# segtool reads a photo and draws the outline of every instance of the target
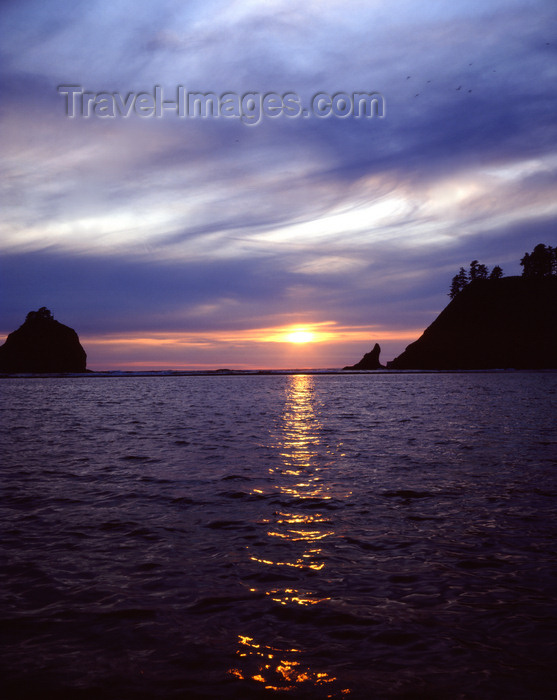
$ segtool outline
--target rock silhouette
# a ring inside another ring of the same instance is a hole
[[[401,355],[387,365],[393,369],[492,369],[499,368],[534,369],[557,368],[557,277],[539,278],[507,277],[499,279],[479,279],[473,281],[457,294],[417,341],[409,345]]]
[[[43,307],[37,311],[30,312],[22,326],[8,335],[6,341],[0,348],[0,372],[9,373],[37,373],[86,372],[86,354],[79,341],[77,333],[71,328],[56,321],[48,309]]]
[[[342,369],[346,370],[374,370],[383,368],[379,361],[379,358],[381,350],[379,344],[376,343],[371,351],[365,354],[361,360],[356,364],[352,366],[347,366]]]

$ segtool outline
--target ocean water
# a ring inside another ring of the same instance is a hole
[[[282,698],[532,699],[557,697],[557,434],[557,373],[384,374],[5,379],[0,382],[2,450],[0,609],[0,690],[2,698],[144,700],[179,698],[235,699]]]

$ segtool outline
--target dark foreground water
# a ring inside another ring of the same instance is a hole
[[[4,379],[2,383],[2,462],[0,606],[0,691],[2,698],[146,700],[177,698],[317,698],[528,699],[557,697],[556,652],[557,550],[557,373],[411,374],[394,375]]]

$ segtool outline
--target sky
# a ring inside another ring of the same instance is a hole
[[[77,330],[91,369],[332,368],[354,363],[378,341],[383,363],[394,358],[430,324],[447,303],[451,277],[474,258],[490,267],[500,265],[506,275],[520,274],[520,258],[538,243],[557,245],[557,37],[557,4],[552,0],[358,1],[222,0],[86,0],[17,0],[0,2],[0,198],[0,342],[23,322],[28,311],[47,306],[57,320]],[[58,88],[69,84],[93,95],[117,94],[122,100],[160,88],[171,102],[179,85],[189,92],[297,95],[305,110],[315,93],[379,93],[383,108],[370,116],[265,115],[255,124],[229,114],[204,118],[184,117],[167,108],[159,118],[132,111],[127,117],[90,105],[91,116],[67,116],[66,98]]]

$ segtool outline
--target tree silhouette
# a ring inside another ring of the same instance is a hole
[[[488,269],[485,265],[480,263],[476,260],[473,260],[470,264],[469,275],[470,281],[477,279],[486,279],[488,276]]]
[[[26,318],[26,322],[29,321],[34,321],[40,319],[49,320],[53,320],[53,316],[50,310],[45,307],[41,307],[38,311],[31,311],[27,314]]]
[[[469,281],[468,275],[464,267],[460,267],[459,273],[452,278],[452,280],[449,295],[451,299],[454,299],[459,292],[466,287]]]
[[[459,292],[463,289],[471,282],[477,279],[500,279],[503,275],[503,269],[499,266],[495,266],[490,274],[488,267],[477,260],[473,260],[470,264],[468,273],[463,266],[460,268],[459,273],[452,278],[449,294],[450,298],[454,299]]]
[[[525,253],[524,257],[521,259],[520,263],[523,268],[522,277],[534,278],[547,277],[557,275],[557,249],[543,244],[537,244],[531,253]]]

